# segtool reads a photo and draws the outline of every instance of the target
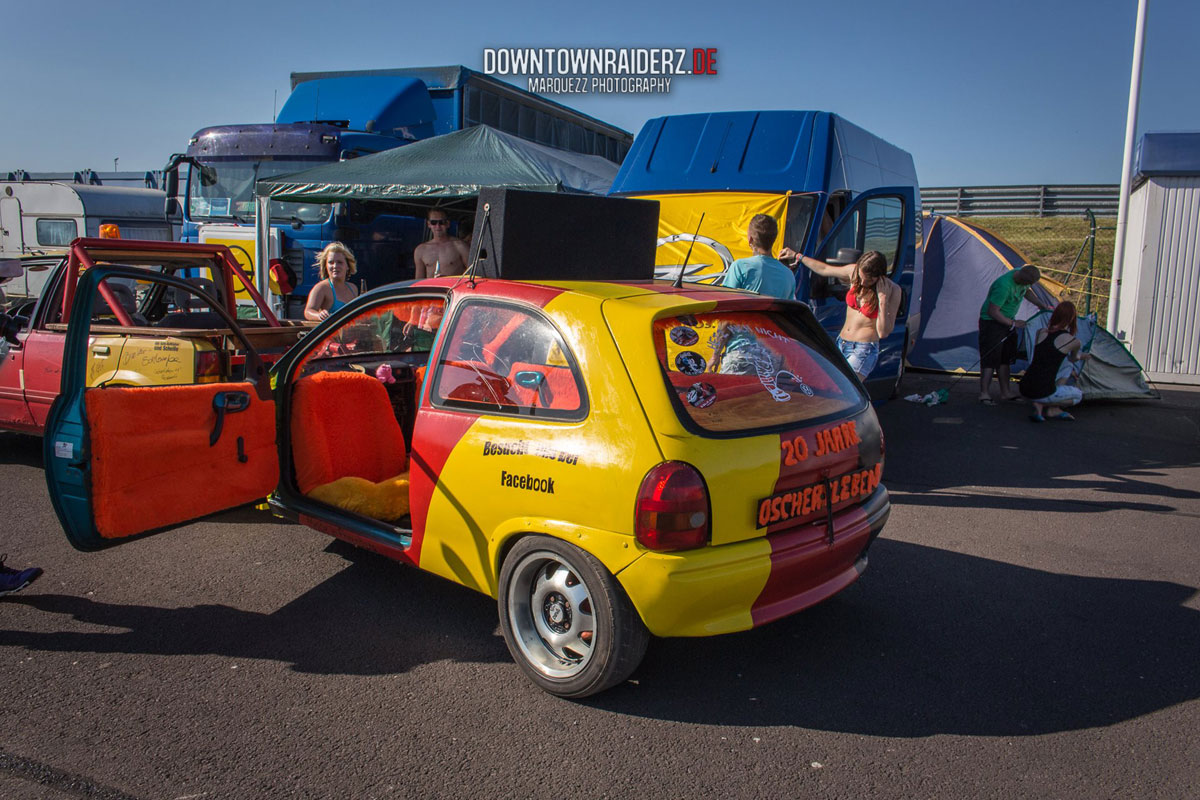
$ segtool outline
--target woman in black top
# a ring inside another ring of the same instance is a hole
[[[1033,401],[1034,411],[1030,418],[1033,422],[1041,423],[1047,419],[1074,420],[1073,416],[1061,408],[1081,402],[1082,392],[1076,387],[1058,383],[1058,373],[1064,359],[1076,362],[1090,358],[1089,354],[1081,354],[1081,343],[1075,336],[1077,329],[1076,309],[1072,302],[1062,301],[1053,311],[1048,325],[1038,335],[1031,363],[1020,382],[1020,393]]]

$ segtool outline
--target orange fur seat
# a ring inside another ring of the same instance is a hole
[[[302,378],[294,385],[290,426],[296,481],[301,492],[308,494],[316,487],[347,477],[356,477],[372,483],[379,483],[402,474],[407,470],[407,454],[404,436],[393,412],[385,387],[373,376],[355,372],[322,372]]]
[[[511,366],[509,378],[522,405],[531,407],[567,411],[574,411],[580,409],[580,398],[578,388],[571,370],[567,367],[555,366],[547,366],[517,362]],[[517,372],[533,371],[543,376],[543,385],[541,389],[527,388],[516,384]]]

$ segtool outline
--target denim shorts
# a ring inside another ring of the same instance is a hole
[[[878,360],[880,352],[879,342],[859,342],[847,341],[838,335],[837,340],[838,348],[854,372],[862,376],[868,376],[875,366]]]

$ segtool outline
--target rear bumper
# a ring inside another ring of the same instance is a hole
[[[868,548],[883,528],[891,511],[887,490],[881,485],[862,504],[835,515],[832,545],[825,523],[808,524],[765,538],[677,553],[646,553],[616,576],[652,633],[658,636],[706,636],[745,630],[797,612],[830,597],[854,582],[866,568]]]

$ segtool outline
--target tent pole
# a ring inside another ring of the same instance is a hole
[[[1112,270],[1106,328],[1121,342],[1125,339],[1123,332],[1117,330],[1120,303],[1128,206],[1131,184],[1144,46],[1144,37],[1148,0],[1139,0],[1138,4],[1125,139],[1114,257]]]

